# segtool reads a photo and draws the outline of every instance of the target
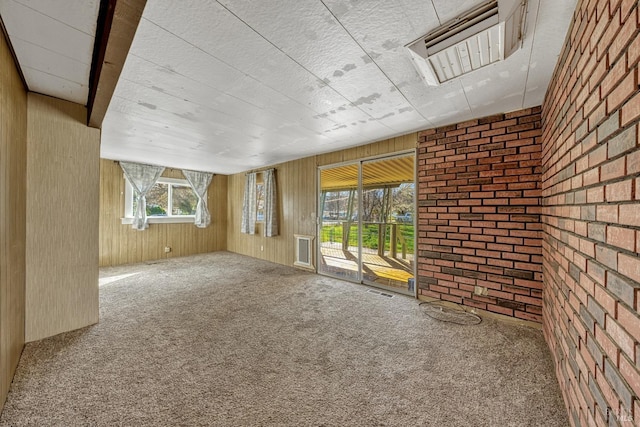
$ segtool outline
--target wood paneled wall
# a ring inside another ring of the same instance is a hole
[[[294,235],[299,234],[315,236],[317,232],[316,227],[317,211],[317,167],[337,163],[384,155],[417,148],[417,133],[407,135],[353,148],[310,157],[275,165],[278,195],[279,221],[280,235],[275,237],[264,237],[261,223],[257,223],[257,233],[253,235],[240,233],[245,179],[244,173],[229,176],[228,185],[228,207],[227,250],[285,265],[293,265],[295,258],[295,244]]]
[[[23,85],[3,34],[0,31],[0,411],[2,410],[24,343],[25,283],[25,263],[26,229],[25,221],[26,199],[27,96],[26,91]]]
[[[292,265],[294,260],[294,234],[315,235],[315,219],[316,167],[315,158],[310,157],[303,159],[285,163],[276,166],[276,179],[278,195],[278,210],[279,236],[271,237],[264,237],[263,223],[257,223],[256,234],[250,235],[240,233],[245,179],[245,173],[229,176],[229,202],[228,209],[227,250],[282,264]]]
[[[26,328],[25,341],[32,341],[89,325],[98,322],[98,229],[99,207],[99,155],[100,131],[86,126],[86,108],[78,104],[36,94],[28,93],[27,168]]]
[[[132,229],[130,225],[122,225],[121,220],[124,214],[124,201],[125,181],[122,170],[117,162],[103,158],[100,163],[100,266],[111,266],[218,251],[226,249],[227,181],[227,176],[215,175],[208,191],[208,205],[211,216],[211,225],[204,229],[198,228],[191,224],[150,224],[148,229],[141,231]],[[180,169],[166,169],[163,176],[184,179]],[[171,246],[171,252],[165,254],[164,247]]]
[[[352,148],[319,155],[315,156],[318,167],[337,163],[352,161],[391,154],[403,151],[416,149],[417,145],[417,133],[411,133],[405,135],[373,143]]]

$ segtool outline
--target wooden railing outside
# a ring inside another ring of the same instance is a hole
[[[369,229],[372,224],[377,230],[377,250],[379,256],[385,256],[386,240],[388,227],[389,231],[389,256],[396,259],[398,255],[398,244],[400,244],[400,251],[402,259],[407,259],[408,247],[408,243],[406,238],[403,234],[398,232],[398,226],[400,225],[413,227],[413,224],[409,224],[390,222],[362,222],[363,231]],[[352,221],[342,221],[342,249],[346,251],[349,250],[351,235],[351,229],[356,223]],[[329,232],[333,233],[333,229]]]

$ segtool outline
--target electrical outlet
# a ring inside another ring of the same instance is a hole
[[[474,289],[474,294],[477,295],[484,296],[488,295],[488,288],[479,286],[475,286]]]
[[[261,252],[262,251],[264,251],[264,247],[262,244],[260,247]]]
[[[171,251],[171,247],[167,246],[164,248],[164,252],[166,253],[170,253]]]

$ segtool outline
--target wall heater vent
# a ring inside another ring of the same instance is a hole
[[[313,248],[312,244],[314,237],[306,235],[299,235],[295,235],[295,251],[296,259],[293,265],[309,269],[314,269],[313,262]]]
[[[502,0],[490,0],[435,29],[426,35],[410,43],[407,47],[417,68],[428,85],[435,86],[506,58],[519,48],[524,34],[524,26],[527,0]]]

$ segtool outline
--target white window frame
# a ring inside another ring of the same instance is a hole
[[[156,223],[195,223],[195,215],[177,215],[175,216],[171,214],[172,192],[172,185],[186,186],[192,189],[192,187],[186,179],[180,179],[164,177],[160,177],[157,182],[157,184],[168,184],[168,203],[169,203],[167,215],[165,216],[147,216],[147,222],[151,224]],[[134,193],[131,185],[125,176],[124,213],[124,217],[120,219],[122,224],[133,224],[133,197]]]

